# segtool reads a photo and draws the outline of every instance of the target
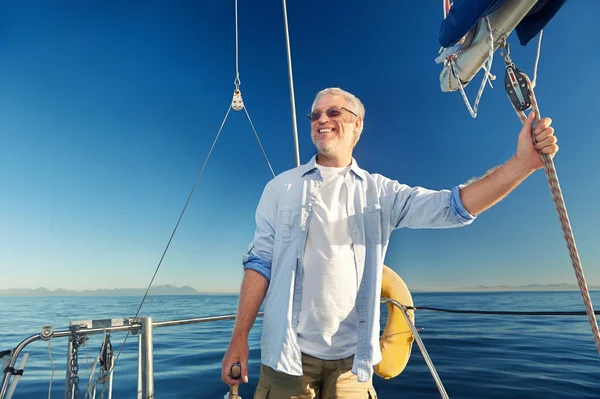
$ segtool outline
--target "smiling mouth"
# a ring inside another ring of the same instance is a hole
[[[335,131],[337,129],[333,128],[322,128],[318,129],[318,134],[329,133],[331,133]]]

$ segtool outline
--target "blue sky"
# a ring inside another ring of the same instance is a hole
[[[0,211],[0,288],[58,288],[81,289],[147,286],[231,101],[235,71],[235,25],[233,0],[108,2],[4,2],[0,7]],[[482,174],[513,156],[520,124],[502,88],[503,64],[497,52],[493,69],[499,80],[485,90],[476,120],[470,117],[459,93],[442,93],[439,86],[440,65],[435,64],[442,13],[440,2],[305,1],[288,3],[288,10],[301,158],[306,163],[314,153],[305,116],[317,90],[335,85],[355,93],[366,105],[365,130],[354,154],[360,166],[408,184],[443,190]],[[392,237],[386,263],[398,271],[412,289],[450,289],[471,285],[574,283],[575,278],[543,170],[538,172],[467,228],[447,230],[398,230]],[[600,83],[596,71],[599,3],[594,0],[569,1],[544,32],[536,93],[543,116],[551,117],[561,146],[555,162],[588,284],[600,284],[598,151],[600,136],[596,120]],[[253,235],[255,206],[270,173],[244,112],[231,112],[154,284],[189,285],[206,292],[237,292],[242,275],[241,259]],[[295,166],[282,2],[239,1],[239,64],[243,99],[276,174]],[[532,77],[536,39],[523,48],[512,34],[512,60]],[[482,77],[479,73],[466,92],[473,100]]]

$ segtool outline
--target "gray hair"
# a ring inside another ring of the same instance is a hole
[[[315,106],[319,99],[325,95],[332,95],[342,97],[350,104],[350,109],[363,119],[363,122],[358,132],[358,137],[359,139],[363,129],[364,124],[365,108],[361,100],[351,93],[344,90],[340,88],[327,88],[318,92],[312,104],[311,111],[314,111]]]

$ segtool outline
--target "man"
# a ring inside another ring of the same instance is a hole
[[[391,232],[397,228],[447,228],[468,225],[481,213],[502,199],[527,177],[542,166],[538,151],[554,155],[558,149],[550,119],[544,118],[534,129],[535,145],[530,136],[534,118],[531,112],[519,135],[516,154],[504,164],[477,181],[448,190],[435,191],[404,185],[377,174],[371,174],[359,168],[352,156],[353,150],[361,135],[365,111],[362,102],[352,94],[337,88],[329,88],[317,93],[310,116],[312,138],[318,153],[309,163],[280,174],[266,185],[256,211],[256,231],[248,253],[244,257],[244,273],[237,316],[230,344],[222,362],[222,380],[229,385],[241,383],[228,375],[232,364],[241,362],[242,382],[247,382],[248,336],[264,298],[264,314],[261,347],[261,371],[255,398],[376,398],[372,383],[372,368],[382,359],[379,345],[380,317],[379,313],[382,267]]]

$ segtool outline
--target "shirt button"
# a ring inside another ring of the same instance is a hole
[[[293,319],[296,320],[297,318],[297,316],[293,316]]]

